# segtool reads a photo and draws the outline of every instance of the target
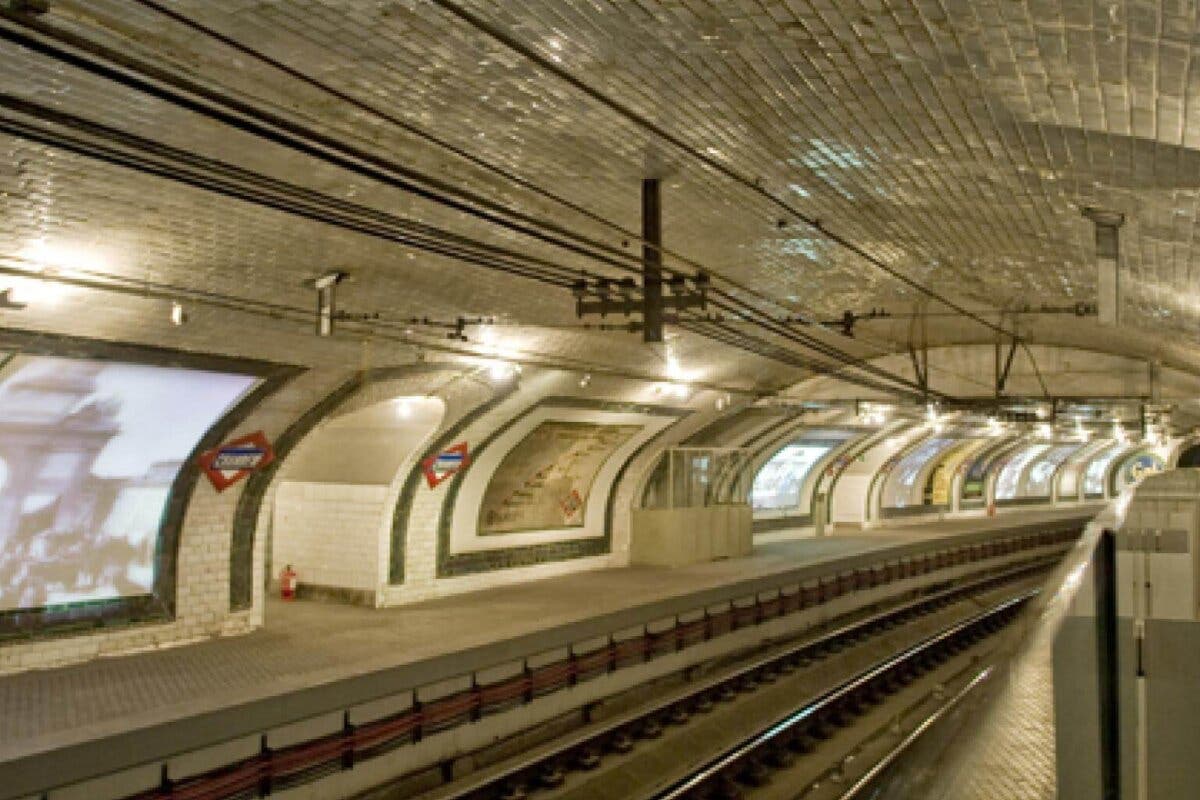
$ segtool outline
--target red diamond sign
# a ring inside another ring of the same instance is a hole
[[[200,455],[197,462],[216,490],[220,492],[247,476],[252,472],[269,464],[274,460],[274,452],[264,432],[259,431],[240,437]]]
[[[433,456],[428,457],[422,461],[422,470],[428,485],[432,489],[468,466],[470,462],[467,442],[460,442]]]

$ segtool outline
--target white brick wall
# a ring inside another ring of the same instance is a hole
[[[687,437],[715,418],[712,393],[698,392],[685,403],[697,412],[670,427],[631,464],[617,485],[612,554],[442,579],[436,578],[437,535],[447,483],[431,490],[423,484],[414,497],[407,532],[405,584],[385,588],[383,604],[395,605],[578,572],[628,564],[629,505],[636,498],[664,448]],[[559,371],[541,371],[522,375],[518,391],[468,426],[459,437],[472,445],[488,437],[496,429],[544,397],[583,397],[591,399],[669,405],[679,402],[662,395],[653,384],[597,375],[587,388],[579,388],[577,374]],[[450,427],[472,409],[486,401],[490,393],[481,395],[476,384],[461,382],[438,394],[448,403],[443,429]]]
[[[277,486],[274,501],[272,566],[276,572],[291,563],[301,581],[331,587],[363,589],[374,593],[378,588],[380,550],[377,539],[383,516],[390,516],[390,508],[385,507],[389,487],[382,486],[284,481]]]

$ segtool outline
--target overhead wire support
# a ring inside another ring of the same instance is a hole
[[[621,235],[642,245],[644,253],[653,251],[702,272],[710,272],[737,291],[769,304],[789,308],[793,307],[725,275],[713,272],[701,264],[656,242],[649,241],[616,222],[530,181],[503,167],[467,151],[379,107],[335,87],[191,18],[155,0],[132,0],[195,32],[212,39],[247,57],[278,71],[308,86],[436,146],[477,167],[491,173]],[[810,324],[817,320],[793,314],[795,323]],[[732,302],[749,307],[745,300],[729,295]]]
[[[737,290],[774,305],[788,307],[778,300],[725,275],[719,275],[704,265],[658,242],[652,242],[626,227],[490,161],[476,155],[398,116],[335,87],[191,18],[155,0],[131,0],[196,32],[213,39],[243,55],[279,71],[358,110],[397,127],[464,160],[474,166],[495,175],[577,214],[634,242],[693,269],[714,275]],[[667,271],[676,271],[668,266]]]
[[[544,233],[537,225],[561,231],[569,238],[580,239],[578,235],[473,195],[471,199],[500,213],[530,219],[534,227],[518,223],[416,184],[413,180],[428,182],[462,196],[462,192],[407,168],[314,131],[235,98],[227,97],[201,84],[36,19],[0,8],[0,16],[11,23],[36,32],[36,36],[0,25],[1,38],[202,115],[331,164],[523,234],[600,263],[628,272],[642,264],[636,256],[594,241],[583,245]],[[762,313],[744,301],[722,290],[724,296],[762,322]],[[856,367],[862,362],[843,352],[834,356]],[[96,62],[95,58],[105,60],[119,68]]]
[[[588,84],[527,45],[451,0],[433,0],[437,5],[596,101],[676,148],[714,171],[752,191],[874,267],[886,273],[910,288],[935,300],[991,330],[1008,335],[1013,333],[977,314],[892,267],[843,235],[828,228],[823,221],[802,211],[720,161],[696,148],[652,120]]]

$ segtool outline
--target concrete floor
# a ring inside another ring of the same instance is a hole
[[[844,533],[820,539],[802,538],[759,545],[751,557],[678,568],[626,568],[588,572],[382,610],[308,602],[268,602],[265,628],[248,635],[0,678],[0,764],[22,757],[290,693],[419,662],[461,665],[487,651],[495,664],[536,650],[505,652],[503,645],[547,630],[576,625],[605,614],[675,597],[686,597],[743,581],[922,541],[1082,515],[1080,508],[1061,511],[1011,514],[992,519],[974,519],[876,529],[866,533]]]

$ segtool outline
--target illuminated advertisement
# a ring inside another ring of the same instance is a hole
[[[641,430],[639,425],[610,425],[587,422],[552,420],[542,422],[506,455],[491,478],[483,498],[478,525],[479,535],[583,526],[586,507],[592,485],[601,468],[618,448]]]
[[[755,476],[751,491],[751,502],[754,510],[771,510],[800,507],[801,502],[801,492],[805,479],[815,464],[842,442],[838,441],[805,442],[801,441],[784,447],[768,460]]]
[[[1120,482],[1116,488],[1118,492],[1130,485],[1137,482],[1148,475],[1163,471],[1165,464],[1164,460],[1156,454],[1148,452],[1142,452],[1128,459],[1123,463],[1118,473],[1118,478]]]
[[[1028,478],[1021,495],[1028,497],[1049,497],[1051,493],[1051,480],[1061,465],[1074,453],[1080,449],[1081,444],[1067,444],[1056,446],[1048,450],[1029,470]]]
[[[74,602],[143,595],[152,592],[158,536],[171,486],[184,462],[204,433],[259,380],[252,376],[124,363],[14,354],[0,369],[0,610],[53,606]]]
[[[1036,458],[1049,448],[1049,444],[1036,444],[1028,447],[1020,452],[1007,462],[999,473],[996,484],[995,497],[998,500],[1012,499],[1017,497],[1020,479],[1026,467]]]
[[[947,453],[930,475],[927,487],[927,502],[933,505],[949,505],[951,500],[950,495],[953,484],[955,473],[961,470],[966,459],[976,452],[979,444],[979,440],[965,440],[962,446]]]
[[[967,499],[975,499],[983,496],[987,470],[993,459],[994,453],[985,453],[974,460],[966,474],[963,481],[962,498]]]
[[[1085,495],[1104,495],[1104,478],[1108,469],[1111,464],[1124,448],[1124,445],[1119,444],[1094,459],[1088,465],[1084,474],[1084,489]]]
[[[914,484],[925,466],[932,460],[938,457],[942,452],[960,441],[956,439],[942,438],[933,438],[924,442],[901,458],[888,476],[882,500],[882,506],[886,508],[896,508],[908,506]]]

